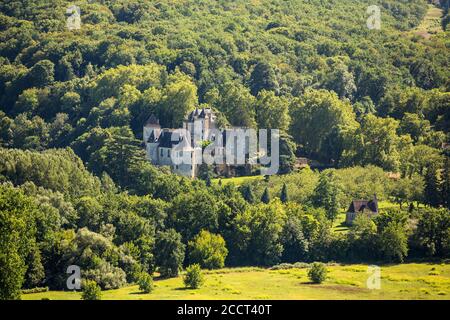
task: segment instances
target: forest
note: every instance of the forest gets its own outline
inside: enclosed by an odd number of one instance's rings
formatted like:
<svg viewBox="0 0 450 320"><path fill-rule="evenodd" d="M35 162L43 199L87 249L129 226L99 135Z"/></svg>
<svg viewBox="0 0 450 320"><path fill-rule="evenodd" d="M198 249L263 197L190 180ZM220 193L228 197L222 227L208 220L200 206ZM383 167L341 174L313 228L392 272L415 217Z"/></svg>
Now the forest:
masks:
<svg viewBox="0 0 450 320"><path fill-rule="evenodd" d="M159 0L79 0L9 0L0 2L0 299L17 299L24 290L46 287L56 290L65 289L68 265L79 265L84 278L94 281L104 290L118 288L140 280L145 274L174 277L184 268L197 263L205 269L239 266L271 266L285 262L400 262L413 259L432 260L450 258L450 58L449 1L432 1L443 12L438 30L428 38L417 32L430 6L425 0ZM197 107L214 109L223 125L281 129L280 174L241 184L211 182L214 177L207 167L199 179L192 180L172 174L169 168L151 166L142 144L142 126L150 115L156 114L164 128L179 128L186 114ZM352 200L372 197L375 192L381 201L397 204L372 220L361 215L347 233L333 232L334 222ZM367 7L374 4L382 8L381 30L367 28ZM67 28L71 4L80 7L81 27L73 31ZM319 163L322 170L295 167L297 157L305 157Z"/></svg>

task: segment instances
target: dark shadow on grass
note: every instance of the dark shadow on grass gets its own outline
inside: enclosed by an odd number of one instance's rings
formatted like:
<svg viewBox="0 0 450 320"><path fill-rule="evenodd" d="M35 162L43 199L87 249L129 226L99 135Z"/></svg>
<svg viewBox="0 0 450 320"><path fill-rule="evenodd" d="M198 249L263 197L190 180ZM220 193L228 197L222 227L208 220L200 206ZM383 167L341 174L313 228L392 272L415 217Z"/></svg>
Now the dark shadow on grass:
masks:
<svg viewBox="0 0 450 320"><path fill-rule="evenodd" d="M138 291L140 292L130 292L130 295L142 295L149 294L142 291Z"/></svg>
<svg viewBox="0 0 450 320"><path fill-rule="evenodd" d="M194 290L195 290L195 289L187 287L180 287L172 289L174 290L181 291Z"/></svg>
<svg viewBox="0 0 450 320"><path fill-rule="evenodd" d="M180 275L172 277L154 276L153 279L155 281L159 281L171 279L176 278L178 278Z"/></svg>

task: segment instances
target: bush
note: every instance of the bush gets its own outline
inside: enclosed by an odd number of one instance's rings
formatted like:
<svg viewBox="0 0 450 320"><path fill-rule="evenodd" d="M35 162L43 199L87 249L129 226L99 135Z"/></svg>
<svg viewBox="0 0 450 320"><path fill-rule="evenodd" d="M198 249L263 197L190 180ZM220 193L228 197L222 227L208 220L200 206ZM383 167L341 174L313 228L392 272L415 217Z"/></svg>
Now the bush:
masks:
<svg viewBox="0 0 450 320"><path fill-rule="evenodd" d="M216 235L204 230L202 230L193 240L189 242L189 258L191 263L197 263L201 265L201 267L209 269L216 269L223 268L224 264L228 251L225 245L225 242L221 235Z"/></svg>
<svg viewBox="0 0 450 320"><path fill-rule="evenodd" d="M123 287L126 283L126 274L121 268L113 266L111 263L101 260L98 266L94 269L85 270L84 275L87 279L95 281L102 289L106 290L113 289L117 289Z"/></svg>
<svg viewBox="0 0 450 320"><path fill-rule="evenodd" d="M270 270L282 270L297 269L308 268L310 265L308 263L300 262L296 262L292 264L290 263L282 263L275 265L270 268Z"/></svg>
<svg viewBox="0 0 450 320"><path fill-rule="evenodd" d="M27 294L38 293L47 292L49 291L49 287L34 287L36 288L26 289L22 289L22 294Z"/></svg>
<svg viewBox="0 0 450 320"><path fill-rule="evenodd" d="M82 299L85 300L101 300L101 289L99 285L94 281L90 280L86 280L83 282L82 289Z"/></svg>
<svg viewBox="0 0 450 320"><path fill-rule="evenodd" d="M322 263L314 262L308 272L308 277L312 282L317 284L321 283L326 279L327 271L327 270L324 264Z"/></svg>
<svg viewBox="0 0 450 320"><path fill-rule="evenodd" d="M139 274L137 278L137 282L140 290L145 293L149 293L153 291L154 287L153 283L153 279L151 275L147 273L143 272Z"/></svg>
<svg viewBox="0 0 450 320"><path fill-rule="evenodd" d="M200 265L196 264L194 264L186 268L186 274L184 278L184 283L186 288L190 288L195 289L199 288L203 283L204 281Z"/></svg>

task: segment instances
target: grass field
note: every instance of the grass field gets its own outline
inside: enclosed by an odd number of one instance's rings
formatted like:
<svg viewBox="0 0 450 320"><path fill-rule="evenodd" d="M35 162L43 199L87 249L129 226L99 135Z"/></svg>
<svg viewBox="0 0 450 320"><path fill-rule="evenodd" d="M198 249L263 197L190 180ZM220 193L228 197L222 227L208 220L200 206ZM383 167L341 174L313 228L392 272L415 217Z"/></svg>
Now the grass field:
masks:
<svg viewBox="0 0 450 320"><path fill-rule="evenodd" d="M345 226L346 213L345 212L339 214L333 224L333 226L332 230L335 232L341 232L345 233L348 232L349 228L346 224Z"/></svg>
<svg viewBox="0 0 450 320"><path fill-rule="evenodd" d="M450 264L432 264L422 263L381 266L381 289L368 289L366 283L368 276L367 265L340 265L328 266L329 273L326 281L319 285L309 283L307 276L307 269L272 270L256 268L223 269L205 273L206 282L202 288L194 290L183 288L182 277L155 281L155 290L149 294L141 294L137 286L130 286L115 290L104 291L101 299L112 299L116 300L129 299L184 299L188 300L203 299L286 299L294 300L311 299L403 299L441 299L450 300ZM26 300L48 298L53 300L70 299L80 299L80 294L75 292L65 292L51 291L47 292L23 295L22 299Z"/></svg>
<svg viewBox="0 0 450 320"><path fill-rule="evenodd" d="M427 13L424 18L422 22L414 31L414 33L428 39L433 35L443 31L441 21L443 14L443 10L435 6L430 4Z"/></svg>
<svg viewBox="0 0 450 320"><path fill-rule="evenodd" d="M221 178L213 179L212 182L214 184L218 184L220 180L221 181L223 185L232 183L236 185L237 186L239 186L246 182L256 180L260 180L264 179L264 176L258 175L256 176L247 176L239 177L225 178Z"/></svg>

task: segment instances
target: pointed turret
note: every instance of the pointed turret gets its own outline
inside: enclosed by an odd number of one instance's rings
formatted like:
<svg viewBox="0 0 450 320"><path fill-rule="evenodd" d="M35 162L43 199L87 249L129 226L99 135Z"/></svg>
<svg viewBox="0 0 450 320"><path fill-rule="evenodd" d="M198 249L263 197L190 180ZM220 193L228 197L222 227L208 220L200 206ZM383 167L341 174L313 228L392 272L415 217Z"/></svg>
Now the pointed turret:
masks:
<svg viewBox="0 0 450 320"><path fill-rule="evenodd" d="M159 119L153 114L146 120L145 127L160 127Z"/></svg>

